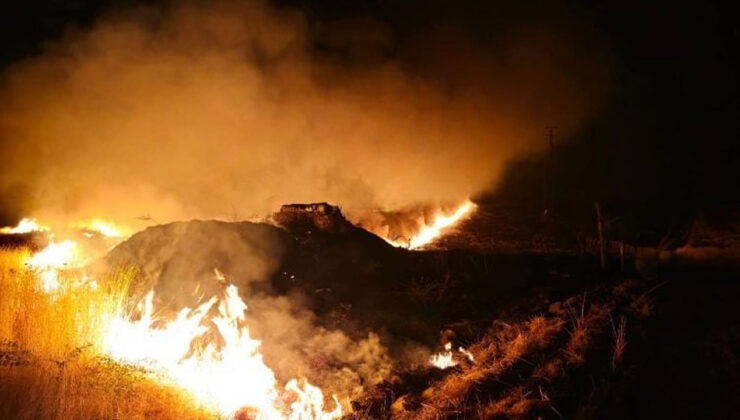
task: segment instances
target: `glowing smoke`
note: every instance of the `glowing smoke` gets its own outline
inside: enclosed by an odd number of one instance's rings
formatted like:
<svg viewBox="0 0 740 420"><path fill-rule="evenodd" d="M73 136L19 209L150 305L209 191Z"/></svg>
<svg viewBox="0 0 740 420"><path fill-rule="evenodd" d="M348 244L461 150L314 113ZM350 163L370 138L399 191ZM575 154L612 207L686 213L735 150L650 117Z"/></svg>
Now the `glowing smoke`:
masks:
<svg viewBox="0 0 740 420"><path fill-rule="evenodd" d="M414 49L418 53L414 62L382 53L392 38L378 23L344 37L340 24L333 37L323 34L325 44L340 43L344 49L365 51L372 58L349 62L329 53L318 54L307 18L293 10L275 8L263 2L238 3L226 1L181 4L132 10L102 18L90 29L70 31L65 38L47 46L43 54L7 68L0 89L0 196L14 203L0 203L1 207L47 219L88 219L101 216L133 226L193 217L246 218L252 214L272 212L284 202L329 201L351 210L406 208L421 204L458 203L493 184L507 159L539 147L543 125L556 122L564 131L576 124L595 96L594 82L579 78L592 67L576 60L565 37L518 29L506 35L512 41L494 51L477 46L462 34L442 31ZM431 70L418 74L419 62Z"/></svg>

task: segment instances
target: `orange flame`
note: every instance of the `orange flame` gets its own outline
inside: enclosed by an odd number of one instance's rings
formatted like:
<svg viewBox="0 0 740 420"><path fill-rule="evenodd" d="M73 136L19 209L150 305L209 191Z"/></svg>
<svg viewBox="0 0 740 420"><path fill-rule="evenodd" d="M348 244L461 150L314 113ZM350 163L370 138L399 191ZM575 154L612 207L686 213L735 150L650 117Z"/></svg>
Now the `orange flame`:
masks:
<svg viewBox="0 0 740 420"><path fill-rule="evenodd" d="M436 216L430 224L424 224L417 234L412 237L406 242L386 239L386 241L395 246L411 249L418 249L431 243L444 234L446 230L459 222L469 215L477 206L469 200L462 204L451 214L447 215L441 214Z"/></svg>
<svg viewBox="0 0 740 420"><path fill-rule="evenodd" d="M58 243L51 240L48 246L35 254L25 263L30 267L37 271L42 283L43 290L48 293L56 291L60 287L59 278L59 271L70 267L78 259L77 250L77 245L74 241L66 240Z"/></svg>
<svg viewBox="0 0 740 420"><path fill-rule="evenodd" d="M71 224L70 227L81 230L86 233L96 233L107 238L121 238L129 236L131 232L126 228L115 224L109 221L97 218L96 218L84 221Z"/></svg>
<svg viewBox="0 0 740 420"><path fill-rule="evenodd" d="M116 361L145 369L155 380L182 388L204 407L226 417L234 417L244 408L259 419L326 420L342 417L342 407L336 396L331 396L332 403L326 408L323 391L305 380L292 379L283 386L279 385L273 371L264 363L260 348L260 341L252 338L245 317L247 305L239 296L238 290L219 269L214 269L215 278L224 289L223 298L213 297L194 309L182 308L173 321L165 322L154 315L153 290L137 306L138 319L119 310L102 316L104 330L100 345L101 351ZM83 258L83 249L73 240L55 241L53 233L48 246L28 257L25 264L38 273L40 290L54 296L81 286L97 289L97 281L82 272L81 280L62 284L60 272L70 269L82 269L87 260ZM97 232L107 237L116 237L121 231L109 230L100 218L74 225L78 229ZM13 232L32 231L43 229L32 219L25 219ZM205 325L213 325L223 344L204 342L203 338L210 329Z"/></svg>
<svg viewBox="0 0 740 420"><path fill-rule="evenodd" d="M444 345L444 351L431 356L429 360L429 364L435 367L443 370L458 365L459 363L453 359L452 344L449 342ZM457 350L468 359L472 363L476 362L475 361L474 355L468 350L461 346Z"/></svg>
<svg viewBox="0 0 740 420"><path fill-rule="evenodd" d="M40 232L47 231L48 228L39 224L36 219L32 218L22 218L16 226L12 227L4 227L0 228L0 234L22 234L34 232Z"/></svg>
<svg viewBox="0 0 740 420"><path fill-rule="evenodd" d="M446 369L455 366L459 363L453 360L452 345L451 343L447 343L444 347L445 351L431 356L429 363L435 367L442 369Z"/></svg>
<svg viewBox="0 0 740 420"><path fill-rule="evenodd" d="M258 412L258 418L313 419L333 419L341 416L342 409L337 398L332 396L335 407L331 412L324 409L324 395L320 389L304 381L302 385L295 379L288 382L283 388L279 388L273 371L265 364L259 351L260 341L253 339L245 322L245 313L247 306L239 296L237 287L231 284L225 287L225 297L220 300L212 298L194 309L186 308L180 311L175 320L156 327L153 312L153 292L149 293L139 307L142 316L135 321L128 317L118 317L111 321L104 343L105 352L115 360L145 368L162 380L176 385L188 391L203 405L229 417L234 416L240 409L247 408ZM214 324L224 343L220 348L210 342L202 349L194 349L194 342L208 330L202 323L208 319ZM217 315L207 318L209 313L218 300ZM284 400L288 397L294 401L286 408ZM223 274L216 270L217 279L222 282Z"/></svg>

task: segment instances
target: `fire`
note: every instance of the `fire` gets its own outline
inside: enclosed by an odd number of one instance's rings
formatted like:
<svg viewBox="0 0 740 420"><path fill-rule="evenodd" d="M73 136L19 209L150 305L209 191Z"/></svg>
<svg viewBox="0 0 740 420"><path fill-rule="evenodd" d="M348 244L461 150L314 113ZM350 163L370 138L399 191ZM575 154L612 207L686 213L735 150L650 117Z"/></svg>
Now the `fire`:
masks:
<svg viewBox="0 0 740 420"><path fill-rule="evenodd" d="M472 201L468 200L462 204L451 214L446 215L442 214L437 215L432 222L428 224L424 224L417 234L411 237L407 242L391 240L385 239L391 244L398 247L404 247L410 249L417 249L429 244L438 238L449 228L453 226L466 217L478 207Z"/></svg>
<svg viewBox="0 0 740 420"><path fill-rule="evenodd" d="M429 363L434 366L440 369L445 369L456 366L458 363L453 360L452 344L448 342L444 347L445 351L431 356Z"/></svg>
<svg viewBox="0 0 740 420"><path fill-rule="evenodd" d="M67 240L57 243L52 240L47 247L33 255L26 263L30 267L37 271L42 283L42 287L47 293L55 291L59 288L59 271L70 267L78 259L77 244L71 240Z"/></svg>
<svg viewBox="0 0 740 420"><path fill-rule="evenodd" d="M71 269L77 269L83 267L91 257L95 257L108 250L110 244L118 242L130 234L129 230L113 223L102 219L96 218L86 221L67 224L67 229L63 229L61 235L68 238L72 232L81 233L87 237L98 234L109 240L104 248L93 243L87 243L81 244L70 239L56 240L57 234L48 227L39 223L36 218L27 217L22 219L16 226L0 228L0 234L22 234L36 232L42 232L48 235L49 244L26 261L27 265L37 272L38 276L41 281L43 290L48 293L56 291L60 286L59 276L61 271ZM94 286L94 282L89 285Z"/></svg>
<svg viewBox="0 0 740 420"><path fill-rule="evenodd" d="M437 354L432 355L429 360L429 364L440 369L446 369L458 365L458 362L453 359L452 344L449 342L444 345L444 351ZM466 357L471 363L475 363L475 359L472 353L463 347L458 347L458 351Z"/></svg>
<svg viewBox="0 0 740 420"><path fill-rule="evenodd" d="M234 417L242 410L249 410L250 415L260 419L289 419L293 420L316 419L334 419L342 416L342 408L337 397L331 396L333 409L326 408L322 390L303 380L292 379L281 388L272 370L264 363L260 348L260 341L251 337L246 321L247 304L239 297L238 288L229 282L223 273L214 268L215 278L223 288L223 296L211 298L194 309L186 308L180 310L174 320L167 322L154 314L154 291L149 292L131 315L120 311L104 316L104 331L100 346L103 353L120 363L143 368L157 381L183 389L204 407L226 417ZM48 246L29 257L25 264L36 272L40 280L40 289L53 296L83 285L97 290L97 281L82 274L83 281L71 283L62 288L60 282L60 271L72 268L81 268L84 264L79 247L73 240L56 241L52 238ZM221 340L214 340L211 333L216 333Z"/></svg>
<svg viewBox="0 0 740 420"><path fill-rule="evenodd" d="M247 305L240 297L238 290L219 269L214 269L215 280L221 285L223 292L192 308L182 308L173 320L162 319L154 311L154 291L149 292L132 313L125 313L121 307L99 317L102 327L102 335L95 346L98 351L119 363L143 369L156 381L182 389L204 408L226 418L240 417L242 411L251 418L303 420L312 419L334 419L342 416L343 410L337 396L326 398L322 390L303 379L292 379L283 384L279 383L272 369L265 364L261 351L261 342L251 336L246 317ZM50 296L57 297L82 286L94 291L99 289L98 281L85 273L84 265L89 261L89 244L68 239L56 239L54 233L48 232L49 245L29 256L25 264L35 272L39 281L37 288ZM95 232L105 237L119 240L125 233L115 225L102 219L93 219L85 222L66 225L85 234ZM29 217L13 228L5 228L3 232L49 231ZM73 270L77 280L69 280L68 270Z"/></svg>
<svg viewBox="0 0 740 420"><path fill-rule="evenodd" d="M95 218L90 220L81 222L74 223L70 226L89 234L96 233L108 238L122 238L130 235L129 230L112 222L97 218Z"/></svg>
<svg viewBox="0 0 740 420"><path fill-rule="evenodd" d="M128 228L100 218L94 218L89 220L70 223L67 227L72 230L81 231L88 236L92 234L98 234L108 238L124 238L128 236L133 232ZM39 223L37 219L32 217L24 217L15 227L4 227L0 228L0 234L23 234L35 232L50 232L50 228Z"/></svg>
<svg viewBox="0 0 740 420"><path fill-rule="evenodd" d="M174 320L160 324L153 313L153 292L149 293L138 308L141 316L137 320L124 316L112 320L103 344L106 353L115 360L144 368L163 381L177 385L192 394L201 404L231 418L242 409L248 409L259 418L276 419L331 419L341 417L342 410L338 400L333 395L334 409L326 412L322 390L310 384L293 379L280 390L273 372L264 362L259 349L261 341L251 338L245 317L247 306L239 296L237 287L231 284L225 284L224 295L221 299L214 297L193 309L183 308ZM208 331L206 323L212 323L224 343L219 346L212 342L199 346L200 341ZM223 283L224 275L216 271L217 280ZM215 307L217 315L208 316Z"/></svg>
<svg viewBox="0 0 740 420"><path fill-rule="evenodd" d="M48 228L39 224L36 219L32 218L22 218L16 226L12 227L4 227L0 228L0 234L22 234L34 232L40 232L47 231Z"/></svg>

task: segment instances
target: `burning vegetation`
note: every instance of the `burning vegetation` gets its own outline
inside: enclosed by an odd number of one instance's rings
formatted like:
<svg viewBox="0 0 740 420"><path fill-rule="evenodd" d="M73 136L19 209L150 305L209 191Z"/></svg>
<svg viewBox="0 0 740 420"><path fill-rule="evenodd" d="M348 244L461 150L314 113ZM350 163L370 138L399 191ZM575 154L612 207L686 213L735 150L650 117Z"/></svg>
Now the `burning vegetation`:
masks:
<svg viewBox="0 0 740 420"><path fill-rule="evenodd" d="M186 417L325 419L340 418L480 418L587 415L597 408L592 401L565 403L585 385L584 373L618 378L630 348L629 337L652 312L649 294L659 288L624 278L611 285L587 286L587 279L562 277L556 291L574 294L545 306L545 313L526 315L544 303L533 290L553 296L545 278L552 276L552 267L525 274L526 262L436 249L410 252L349 223L335 206L325 204L287 205L272 217L283 226L249 222L182 222L149 228L120 243L100 261L80 253L87 248L27 220L5 231L7 235L43 234L52 237L36 249L8 248L2 253L0 335L0 368L5 373L0 388L4 416L37 418ZM429 224L434 231L446 232L472 208L468 203ZM488 278L488 263L498 268L492 290L482 290L479 278ZM29 387L31 399L14 394L19 386ZM482 258L480 268L470 267L468 258ZM440 330L441 346L432 344ZM40 373L48 368L55 372L51 377ZM77 224L84 234L90 224Z"/></svg>
<svg viewBox="0 0 740 420"><path fill-rule="evenodd" d="M340 418L350 407L348 397L357 398L363 387L384 378L382 363L372 360L337 358L340 370L327 380L336 381L366 363L376 363L369 377L362 379L351 388L337 389L354 381L348 377L329 386L342 392L343 404L337 395L326 395L304 377L288 379L281 383L263 358L260 341L252 336L246 304L235 285L217 268L213 268L212 279L199 278L200 269L191 265L191 280L178 276L176 290L181 295L184 287L194 286L187 306L173 304L173 289L169 287L168 305L155 309L155 287L142 295L142 284L161 286L168 281L164 272L146 272L146 262L126 251L128 243L121 244L109 257L106 271L93 268L92 261L102 253L85 255L86 248L71 238L73 228L80 239L87 242L96 236L119 243L122 239L119 227L99 220L73 224L62 236L32 219L23 219L17 226L2 228L3 235L43 235L46 242L35 251L9 249L3 253L2 281L4 293L2 368L13 371L41 368L37 361L48 357L60 366L60 375L66 374L68 362L77 369L69 381L102 363L122 380L162 388L162 394L153 397L174 400L192 398L182 409L201 411L203 416L309 419ZM285 205L274 216L275 220L297 232L311 235L311 229L334 235L363 232L344 219L338 207L322 203L307 205ZM319 345L338 346L340 352L348 346L362 345L363 339L339 339L345 334L308 325L305 319L292 321L299 329L292 332L303 335L299 328L308 328L325 341ZM456 221L440 214L439 221L418 231L425 242ZM269 229L257 235L255 246L271 247L263 235L268 234L287 240L280 229L249 224L244 229ZM33 407L22 404L7 409L6 415L55 417L44 411L34 411ZM59 416L77 418L94 415L87 413L88 407L64 406ZM70 330L63 336L55 337L58 332L30 331L37 324L62 323L57 327ZM68 391L43 383L34 383L36 387L66 401ZM20 331L14 325L27 322L27 316L40 317ZM234 253L240 249L227 242L223 250ZM379 346L373 359L383 360L384 349ZM155 264L176 264L171 257L164 261L154 258ZM91 381L114 381L105 374ZM27 342L26 334L44 342ZM5 386L16 386L10 375ZM185 236L181 229L176 229L175 236ZM463 212L458 210L452 218L460 218ZM83 318L73 315L82 311L87 315ZM367 346L377 346L370 337ZM161 413L166 419L175 412ZM325 350L323 354L331 356L333 350ZM23 301L35 302L26 308ZM254 260L255 265L270 263ZM302 342L303 351L311 348ZM252 265L250 275L257 273ZM288 247L276 243L275 248ZM204 246L199 240L194 246Z"/></svg>
<svg viewBox="0 0 740 420"><path fill-rule="evenodd" d="M640 46L656 15L621 34L611 33L626 12L606 4L581 8L547 1L538 7L463 2L461 13L441 3L408 8L400 2L320 2L252 0L185 0L119 5L102 14L85 13L85 21L0 69L0 419L66 420L171 419L296 420L654 418L738 418L740 327L736 313L740 271L740 205L717 185L736 178L738 164L719 162L729 146L703 153L672 139L680 130L708 140L722 131L673 124L675 119L693 120L695 109L672 101L697 85L681 78L687 66L673 66L666 43L670 30ZM670 63L671 77L642 75L646 62ZM641 154L632 143L655 137L655 150ZM643 105L662 95L669 99L664 112ZM696 48L693 35L680 42L680 50ZM703 112L718 110L700 95ZM621 84L632 84L633 91L612 91ZM711 49L705 62L724 55ZM631 57L615 64L613 54Z"/></svg>
<svg viewBox="0 0 740 420"><path fill-rule="evenodd" d="M322 391L301 378L279 385L272 370L262 360L259 341L252 338L245 318L247 307L235 286L229 283L221 272L214 268L214 282L221 291L194 308L181 308L173 319L161 318L154 313L152 290L134 308L128 309L128 291L137 275L133 270L120 269L102 277L90 277L82 264L86 260L77 253L77 244L70 240L55 242L52 238L47 246L36 252L8 249L3 252L0 279L3 312L0 318L0 368L7 374L0 385L4 416L38 418L93 418L121 413L128 417L146 416L160 404L171 405L156 416L163 418L175 418L190 411L187 417L242 416L259 418L328 419L341 417L342 407L336 396L325 398ZM109 405L115 397L81 393L87 385L105 388L118 384L132 386L137 394L148 387L154 394L140 406L126 402L105 406L94 401L104 397ZM74 386L62 388L53 380L45 381L34 371L48 368L57 365L57 380L72 382ZM17 227L3 230L9 234L21 234L42 230L38 225L24 221ZM30 399L13 396L14 389L23 384L33 387Z"/></svg>

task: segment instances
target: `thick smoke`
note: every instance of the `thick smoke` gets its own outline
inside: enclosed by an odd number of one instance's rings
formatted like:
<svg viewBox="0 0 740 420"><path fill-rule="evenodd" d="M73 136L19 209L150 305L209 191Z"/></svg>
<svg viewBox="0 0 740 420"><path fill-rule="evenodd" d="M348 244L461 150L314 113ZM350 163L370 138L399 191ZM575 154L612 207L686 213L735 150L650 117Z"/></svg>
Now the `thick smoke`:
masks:
<svg viewBox="0 0 740 420"><path fill-rule="evenodd" d="M443 25L397 48L389 31L378 22L341 22L318 29L301 13L260 2L193 2L134 10L107 16L88 29L71 30L62 40L49 44L42 55L17 63L5 71L0 89L0 192L2 209L59 221L102 216L134 227L184 218L244 218L273 211L284 202L329 201L343 206L349 213L371 209L395 210L421 205L458 202L492 185L509 158L544 146L543 126L554 123L566 131L579 122L588 106L593 106L599 74L597 64L580 62L565 37L541 28L502 29L506 41L482 48L459 31Z"/></svg>

